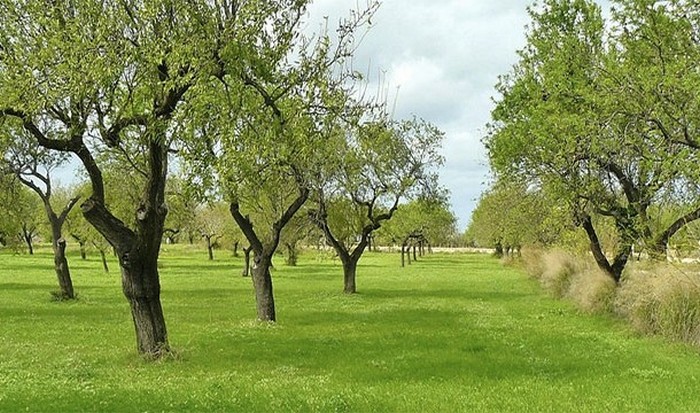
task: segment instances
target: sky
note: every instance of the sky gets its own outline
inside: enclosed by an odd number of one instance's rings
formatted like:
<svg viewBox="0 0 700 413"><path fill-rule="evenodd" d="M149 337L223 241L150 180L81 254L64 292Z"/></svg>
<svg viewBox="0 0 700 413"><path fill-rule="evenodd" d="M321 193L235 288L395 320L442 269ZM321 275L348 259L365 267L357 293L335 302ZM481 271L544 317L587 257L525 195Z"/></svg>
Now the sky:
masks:
<svg viewBox="0 0 700 413"><path fill-rule="evenodd" d="M441 175L441 183L450 191L452 208L457 217L460 231L465 229L481 192L488 187L489 177L488 161L481 141L493 107L492 97L496 97L495 86L499 75L507 73L517 61L516 51L525 45L525 27L529 21L526 8L530 2L526 0L384 0L372 20L372 27L359 45L352 66L376 79L380 73L389 91L396 94L395 118L402 119L415 115L429 121L447 133L442 152L446 159ZM366 0L315 0L310 9L310 21L320 21L327 15L330 27L351 10L366 6Z"/></svg>

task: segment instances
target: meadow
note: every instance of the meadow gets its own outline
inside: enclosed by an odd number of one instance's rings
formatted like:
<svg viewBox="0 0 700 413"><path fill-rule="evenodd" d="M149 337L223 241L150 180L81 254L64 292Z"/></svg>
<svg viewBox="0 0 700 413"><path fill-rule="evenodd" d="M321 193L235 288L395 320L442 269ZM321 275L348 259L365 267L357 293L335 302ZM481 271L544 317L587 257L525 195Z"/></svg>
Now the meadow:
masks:
<svg viewBox="0 0 700 413"><path fill-rule="evenodd" d="M368 412L587 412L700 411L700 354L690 346L638 335L618 319L581 313L570 303L553 299L521 271L483 254L432 254L405 268L400 268L398 254L372 253L363 258L358 269L358 295L343 295L340 262L311 250L301 255L298 267L287 267L279 257L273 274L279 322L274 325L256 322L251 279L240 277L241 259L219 251L215 261L207 261L205 250L165 246L161 260L162 300L175 357L153 363L138 357L128 305L121 293L118 269L113 261L111 274L104 274L96 254L83 261L73 251L69 257L79 301L53 302L50 292L56 289L51 256L45 247L34 256L0 252L0 411L85 411Z"/></svg>

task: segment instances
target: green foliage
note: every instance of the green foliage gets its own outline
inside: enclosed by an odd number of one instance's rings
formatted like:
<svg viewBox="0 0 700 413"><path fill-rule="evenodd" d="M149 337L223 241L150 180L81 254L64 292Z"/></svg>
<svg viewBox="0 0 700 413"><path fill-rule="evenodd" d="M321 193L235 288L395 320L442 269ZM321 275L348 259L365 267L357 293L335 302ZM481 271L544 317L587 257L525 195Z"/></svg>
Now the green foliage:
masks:
<svg viewBox="0 0 700 413"><path fill-rule="evenodd" d="M474 241L477 246L492 248L496 246L518 248L525 246L543 246L560 245L564 243L567 236L574 230L566 204L561 204L541 190L536 188L527 188L524 184L510 183L498 181L482 195L472 215L466 234L469 239Z"/></svg>
<svg viewBox="0 0 700 413"><path fill-rule="evenodd" d="M684 11L694 8L693 2L680 0L662 4L641 0L619 1L609 22L604 22L599 6L589 0L548 0L529 11L533 22L527 33L527 46L520 51L520 60L511 73L502 77L497 87L502 96L497 103L485 142L492 167L500 180L526 183L530 187L540 188L547 196L558 199L571 211L572 222L585 228L594 247L594 232L601 230L594 224L610 219L615 232L614 263L602 265L603 253L593 252L600 264L618 275L634 243L657 255L662 255L670 239L684 226L700 217L697 200L698 154L692 121L699 107L690 97L700 84L696 69L700 49L696 41L697 16ZM672 219L662 217L669 212L660 206L670 204L678 206Z"/></svg>
<svg viewBox="0 0 700 413"><path fill-rule="evenodd" d="M387 244L404 244L427 241L431 245L446 245L456 236L456 218L444 200L420 198L400 206L393 219L386 224L379 232L380 239Z"/></svg>
<svg viewBox="0 0 700 413"><path fill-rule="evenodd" d="M20 184L14 176L4 176L0 175L0 203L3 207L0 210L0 235L2 235L3 245L17 251L23 248L25 241L22 237L27 236L34 240L38 235L40 231L45 224L46 219L44 210L38 197L27 188Z"/></svg>
<svg viewBox="0 0 700 413"><path fill-rule="evenodd" d="M696 350L630 334L620 323L603 317L586 315L541 293L537 285L512 268L503 268L497 261L482 255L432 255L401 271L388 254L368 254L359 265L366 268L362 294L349 297L337 291L337 262L318 263L303 254L297 267L279 266L276 271L278 299L285 304L285 316L275 325L252 322L251 280L236 276L241 263L202 262L202 252L179 246L163 252L163 303L172 321L169 332L178 357L157 363L145 363L137 354L131 341L132 328L117 276L103 276L98 259L76 260L77 251L69 252L74 269L81 274L81 299L74 302L52 302L47 293L55 284L46 263L48 251L40 250L36 258L0 253L0 303L0 355L0 410L102 411L318 411L472 411L476 412L579 411L584 404L589 411L695 411L700 409L694 378L700 366Z"/></svg>

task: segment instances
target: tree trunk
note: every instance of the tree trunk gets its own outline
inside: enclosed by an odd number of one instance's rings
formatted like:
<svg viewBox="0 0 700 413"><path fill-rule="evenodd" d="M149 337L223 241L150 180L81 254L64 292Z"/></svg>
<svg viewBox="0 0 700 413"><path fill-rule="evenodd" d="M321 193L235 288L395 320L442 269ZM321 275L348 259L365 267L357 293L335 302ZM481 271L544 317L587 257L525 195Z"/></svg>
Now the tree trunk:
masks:
<svg viewBox="0 0 700 413"><path fill-rule="evenodd" d="M249 246L248 248L243 248L244 256L244 266L242 272L242 276L247 278L250 274L250 257L252 249L253 248Z"/></svg>
<svg viewBox="0 0 700 413"><path fill-rule="evenodd" d="M611 264L603 252L601 245L590 216L585 216L581 223L588 236L590 243L590 248L598 267L611 277L616 284L620 283L622 273L632 250L631 245L622 247L616 256L613 263Z"/></svg>
<svg viewBox="0 0 700 413"><path fill-rule="evenodd" d="M354 258L350 258L343 261L344 283L344 293L349 294L356 294L356 273L357 265L358 261L353 259Z"/></svg>
<svg viewBox="0 0 700 413"><path fill-rule="evenodd" d="M106 257L106 253L105 253L104 249L99 249L100 254L104 271L105 273L109 273L109 269L108 264Z"/></svg>
<svg viewBox="0 0 700 413"><path fill-rule="evenodd" d="M233 255L234 257L238 257L239 256L238 252L239 246L239 241L235 241L233 245Z"/></svg>
<svg viewBox="0 0 700 413"><path fill-rule="evenodd" d="M60 299L74 299L75 297L74 291L67 259L65 254L66 242L62 237L53 242L54 258L55 270L58 280L60 291Z"/></svg>
<svg viewBox="0 0 700 413"><path fill-rule="evenodd" d="M495 246L495 251L494 253L495 257L500 258L502 258L504 254L503 247L500 241L498 241Z"/></svg>
<svg viewBox="0 0 700 413"><path fill-rule="evenodd" d="M286 264L290 266L296 266L297 264L298 255L296 249L295 245L294 245L290 243L285 243L287 250Z"/></svg>
<svg viewBox="0 0 700 413"><path fill-rule="evenodd" d="M415 243L412 248L413 252L413 260L416 261L417 261L417 247Z"/></svg>
<svg viewBox="0 0 700 413"><path fill-rule="evenodd" d="M405 254L406 244L404 243L402 243L401 248L401 266L402 268L405 267Z"/></svg>
<svg viewBox="0 0 700 413"><path fill-rule="evenodd" d="M32 241L33 236L32 231L28 230L26 224L23 224L22 229L22 237L26 244L28 248L28 252L30 256L34 254L33 243L33 239Z"/></svg>
<svg viewBox="0 0 700 413"><path fill-rule="evenodd" d="M255 253L253 260L252 274L256 298L257 316L260 321L276 321L275 306L274 301L272 281L270 270L272 263L272 256Z"/></svg>
<svg viewBox="0 0 700 413"><path fill-rule="evenodd" d="M208 254L208 258L211 262L214 259L213 250L211 239L212 238L208 236L204 236L206 242Z"/></svg>
<svg viewBox="0 0 700 413"><path fill-rule="evenodd" d="M87 258L85 244L85 242L79 242L80 252L81 258L82 260L86 260Z"/></svg>

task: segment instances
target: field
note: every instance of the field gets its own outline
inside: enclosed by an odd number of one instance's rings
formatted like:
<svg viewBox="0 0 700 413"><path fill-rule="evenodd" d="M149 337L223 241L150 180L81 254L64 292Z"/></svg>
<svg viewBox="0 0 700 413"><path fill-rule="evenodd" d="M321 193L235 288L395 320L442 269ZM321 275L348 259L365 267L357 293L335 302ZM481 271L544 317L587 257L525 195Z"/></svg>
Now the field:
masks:
<svg viewBox="0 0 700 413"><path fill-rule="evenodd" d="M75 288L81 298L76 302L52 302L50 292L56 288L49 251L42 248L36 256L0 254L0 411L106 411L153 412L168 411L285 412L310 411L333 412L503 412L586 412L699 411L700 355L691 347L636 335L618 320L581 314L568 303L549 298L533 280L487 256L474 254L435 254L401 270L398 254L370 253L359 263L357 296L343 296L340 263L310 250L301 256L299 267L285 267L280 257L273 275L279 321L276 325L256 323L251 281L240 276L241 262L219 251L216 261L207 262L205 251L180 248L163 251L161 275L163 304L175 357L152 364L137 356L127 301L122 297L116 264L106 276L96 255L83 262L75 255L70 256Z"/></svg>

